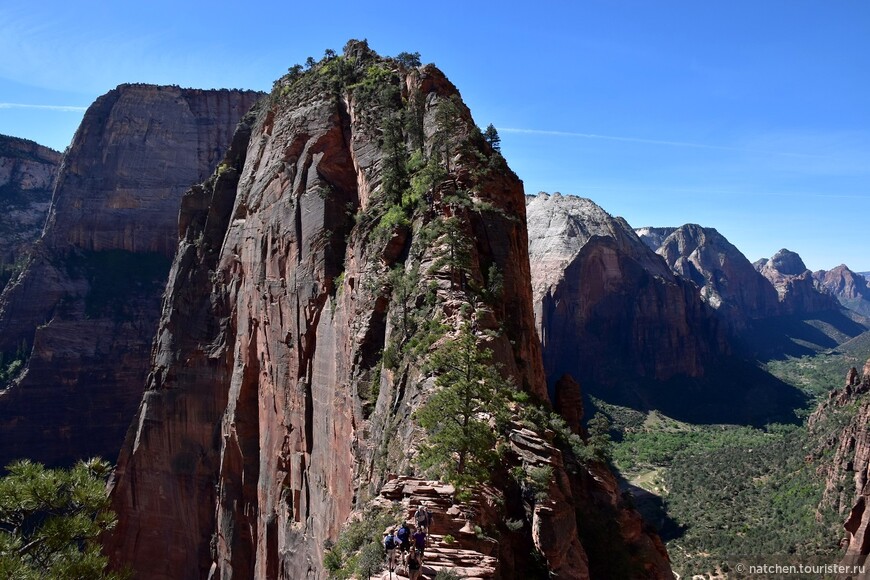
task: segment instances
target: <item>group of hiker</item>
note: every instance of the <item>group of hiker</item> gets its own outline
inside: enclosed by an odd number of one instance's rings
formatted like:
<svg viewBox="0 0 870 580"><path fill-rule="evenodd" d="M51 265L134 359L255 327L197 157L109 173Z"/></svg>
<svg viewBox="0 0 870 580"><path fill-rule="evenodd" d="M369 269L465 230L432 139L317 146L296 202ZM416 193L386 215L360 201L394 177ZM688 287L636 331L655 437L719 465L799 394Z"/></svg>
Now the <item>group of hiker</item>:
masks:
<svg viewBox="0 0 870 580"><path fill-rule="evenodd" d="M421 572L424 554L428 541L428 535L432 521L432 513L421 503L414 514L415 528L413 533L408 522L403 521L399 527L387 530L384 539L384 546L386 553L387 565L390 572L394 571L400 562L407 571L409 580L418 580Z"/></svg>

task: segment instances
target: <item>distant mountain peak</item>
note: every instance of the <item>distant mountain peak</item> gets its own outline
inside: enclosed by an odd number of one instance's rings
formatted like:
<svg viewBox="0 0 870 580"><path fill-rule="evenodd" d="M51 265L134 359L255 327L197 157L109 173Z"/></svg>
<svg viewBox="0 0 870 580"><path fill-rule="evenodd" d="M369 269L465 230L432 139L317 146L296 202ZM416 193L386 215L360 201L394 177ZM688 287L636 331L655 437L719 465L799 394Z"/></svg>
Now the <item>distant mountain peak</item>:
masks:
<svg viewBox="0 0 870 580"><path fill-rule="evenodd" d="M770 260L767 267L772 267L782 274L793 276L797 276L802 274L808 270L800 256L795 252L783 248L776 253Z"/></svg>

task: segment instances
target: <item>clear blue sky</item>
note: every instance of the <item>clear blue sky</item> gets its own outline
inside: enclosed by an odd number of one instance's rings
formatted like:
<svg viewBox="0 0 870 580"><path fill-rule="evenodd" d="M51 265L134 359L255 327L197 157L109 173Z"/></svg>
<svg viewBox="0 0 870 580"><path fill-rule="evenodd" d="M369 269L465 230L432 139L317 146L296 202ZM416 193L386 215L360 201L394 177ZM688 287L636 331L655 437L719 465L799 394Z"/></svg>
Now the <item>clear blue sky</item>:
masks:
<svg viewBox="0 0 870 580"><path fill-rule="evenodd" d="M800 253L810 269L830 268L842 262L857 270L870 270L867 239L870 228L870 3L865 0L639 1L489 2L188 2L183 0L138 2L4 0L0 9L0 131L62 149L69 143L86 105L121 82L145 82L198 87L233 87L266 90L291 65L342 47L348 38L367 38L371 47L384 55L420 51L425 62L435 62L456 83L480 126L493 123L501 132L505 157L525 183L527 192L559 191L588 197L635 226L696 223L717 228L753 261L786 247ZM66 111L43 107L78 107Z"/></svg>

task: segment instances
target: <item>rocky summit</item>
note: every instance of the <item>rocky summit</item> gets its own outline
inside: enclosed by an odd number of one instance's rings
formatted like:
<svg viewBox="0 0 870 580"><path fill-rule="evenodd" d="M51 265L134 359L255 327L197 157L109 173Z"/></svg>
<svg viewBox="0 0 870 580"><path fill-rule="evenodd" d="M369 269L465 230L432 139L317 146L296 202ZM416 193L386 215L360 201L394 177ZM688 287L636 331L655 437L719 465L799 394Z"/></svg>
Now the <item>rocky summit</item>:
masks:
<svg viewBox="0 0 870 580"><path fill-rule="evenodd" d="M714 308L733 333L743 330L751 320L774 316L779 313L778 297L770 283L756 270L745 256L715 229L692 224L686 224L665 234L652 235L658 231L654 228L644 228L637 230L642 239L662 257L674 272L698 286L700 298Z"/></svg>
<svg viewBox="0 0 870 580"><path fill-rule="evenodd" d="M870 316L870 285L865 277L849 269L844 263L828 271L820 270L813 273L813 277L817 284L835 297L845 307L865 316Z"/></svg>
<svg viewBox="0 0 870 580"><path fill-rule="evenodd" d="M167 272L177 244L177 219L182 193L209 175L221 160L239 119L261 95L250 91L208 91L147 85L122 85L99 98L89 109L62 161L42 238L35 244L24 269L8 284L0 298L0 349L6 362L0 405L0 465L22 456L52 464L64 464L97 454L114 459L141 396ZM39 165L41 183L50 184L52 163Z"/></svg>
<svg viewBox="0 0 870 580"><path fill-rule="evenodd" d="M697 297L693 286L675 275L664 261L642 242L631 227L621 218L614 218L590 200L573 196L540 194L527 198L529 241L536 323L542 344L547 375L554 381L565 373L598 383L613 384L628 375L663 381L677 376L698 377L704 375L706 363L727 351L727 346L710 309Z"/></svg>
<svg viewBox="0 0 870 580"><path fill-rule="evenodd" d="M145 393L122 450L111 495L120 522L105 545L116 565L129 565L140 578L324 578L327 549L345 527L388 498L425 492L443 513L458 514L446 487L437 482L396 478L395 473L413 472L421 434L414 414L432 395L438 376L423 358L465 328L485 345L511 389L546 406L547 392L533 314L523 185L474 124L456 89L435 66L379 57L363 42L351 41L341 55L329 54L305 71L296 66L243 121L213 176L184 196L179 222L180 241L170 273ZM516 480L501 471L493 475L494 519L478 520L498 530L498 542L463 540L453 552L440 537L432 570L460 561L479 577L524 578L551 570L566 578L587 578L610 565L616 549L639 577L670 578L668 559L656 537L621 498L605 465L572 472L562 452L537 431L515 426L506 453L520 470L538 466L550 475L546 500L522 495ZM606 551L584 537L581 514L614 523Z"/></svg>
<svg viewBox="0 0 870 580"><path fill-rule="evenodd" d="M779 296L782 310L784 314L805 314L838 309L837 301L827 294L818 291L814 283L812 273L807 269L799 255L787 249L781 249L772 258L759 260L754 264L756 268L775 288Z"/></svg>
<svg viewBox="0 0 870 580"><path fill-rule="evenodd" d="M833 271L829 278L830 288L826 288L823 280L825 273L812 274L805 266L799 255L786 249L780 250L774 257L750 263L743 254L715 229L687 223L679 228L640 228L635 231L645 243L666 261L671 270L681 278L692 283L701 299L712 308L728 334L735 351L751 357L776 358L784 355L799 356L817 352L859 335L870 327L870 320L862 316L862 298L839 297L842 307L834 298L838 287L861 289L860 277L850 278L855 284L837 282L838 270Z"/></svg>

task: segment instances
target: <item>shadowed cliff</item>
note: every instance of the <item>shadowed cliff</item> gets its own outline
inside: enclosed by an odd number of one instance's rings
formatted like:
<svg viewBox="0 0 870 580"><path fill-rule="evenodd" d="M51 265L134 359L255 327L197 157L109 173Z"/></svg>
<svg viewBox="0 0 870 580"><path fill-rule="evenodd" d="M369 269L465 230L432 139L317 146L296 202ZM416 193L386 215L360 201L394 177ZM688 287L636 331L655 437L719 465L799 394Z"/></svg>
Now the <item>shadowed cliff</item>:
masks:
<svg viewBox="0 0 870 580"><path fill-rule="evenodd" d="M0 298L0 349L7 361L18 360L16 372L7 373L0 397L0 466L19 456L55 465L96 455L114 458L141 396L166 275L177 244L177 216L181 195L187 188L207 177L220 161L239 119L260 95L242 91L205 91L146 85L122 85L101 97L89 109L61 163L43 236L34 247L23 271L9 283Z"/></svg>

